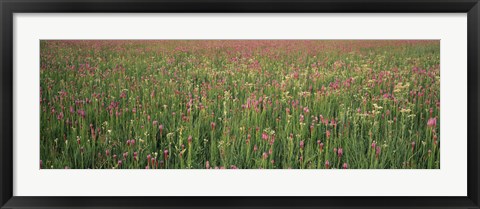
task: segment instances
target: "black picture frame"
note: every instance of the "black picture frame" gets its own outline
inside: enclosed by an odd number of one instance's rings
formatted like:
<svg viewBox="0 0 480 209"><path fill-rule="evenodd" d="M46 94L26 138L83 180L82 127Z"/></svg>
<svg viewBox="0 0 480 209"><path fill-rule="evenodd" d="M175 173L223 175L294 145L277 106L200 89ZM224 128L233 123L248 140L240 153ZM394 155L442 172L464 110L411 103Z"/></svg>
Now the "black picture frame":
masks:
<svg viewBox="0 0 480 209"><path fill-rule="evenodd" d="M463 208L468 209L479 208L479 153L480 149L478 141L480 136L479 117L480 82L479 65L480 56L479 49L479 21L480 5L478 0L336 0L233 0L229 1L213 0L97 0L74 1L60 0L0 0L1 20L1 54L0 59L1 67L0 116L1 120L0 137L0 202L1 208L213 208L340 208ZM468 23L468 159L468 195L464 197L364 197L359 196L353 197L25 197L13 196L13 120L13 110L15 106L13 99L13 13L156 13L166 13L257 13L261 12L270 13L418 13L467 13ZM450 181L455 179L446 179Z"/></svg>

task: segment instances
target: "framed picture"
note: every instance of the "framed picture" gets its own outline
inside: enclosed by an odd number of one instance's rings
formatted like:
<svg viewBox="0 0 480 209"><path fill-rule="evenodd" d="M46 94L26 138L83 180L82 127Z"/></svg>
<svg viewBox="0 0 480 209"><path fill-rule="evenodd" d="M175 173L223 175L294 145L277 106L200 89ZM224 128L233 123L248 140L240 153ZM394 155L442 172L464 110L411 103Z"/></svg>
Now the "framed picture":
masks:
<svg viewBox="0 0 480 209"><path fill-rule="evenodd" d="M51 1L1 1L1 99L1 129L0 198L1 208L208 208L212 207L251 208L372 208L479 208L478 82L479 78L479 5L477 0L391 1L292 1L272 0L223 2L214 0L184 1Z"/></svg>

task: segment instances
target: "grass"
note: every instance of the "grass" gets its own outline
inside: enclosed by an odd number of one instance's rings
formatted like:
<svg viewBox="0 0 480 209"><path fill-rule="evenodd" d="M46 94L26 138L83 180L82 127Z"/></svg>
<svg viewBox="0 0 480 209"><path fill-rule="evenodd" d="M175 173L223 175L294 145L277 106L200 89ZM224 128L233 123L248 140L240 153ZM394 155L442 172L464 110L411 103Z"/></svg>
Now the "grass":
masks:
<svg viewBox="0 0 480 209"><path fill-rule="evenodd" d="M440 46L439 41L293 41L265 40L261 41L207 40L185 41L57 41L41 41L40 168L57 169L202 169L206 168L277 169L341 169L440 169Z"/></svg>

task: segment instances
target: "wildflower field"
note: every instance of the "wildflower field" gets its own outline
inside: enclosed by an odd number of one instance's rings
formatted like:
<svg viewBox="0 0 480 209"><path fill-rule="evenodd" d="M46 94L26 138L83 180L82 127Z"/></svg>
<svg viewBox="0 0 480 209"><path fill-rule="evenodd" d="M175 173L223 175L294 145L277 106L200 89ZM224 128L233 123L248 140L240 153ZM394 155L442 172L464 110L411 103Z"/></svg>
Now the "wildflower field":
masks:
<svg viewBox="0 0 480 209"><path fill-rule="evenodd" d="M47 169L241 169L440 169L440 41L387 40L171 40L153 41L139 40L43 40L40 44L40 168Z"/></svg>

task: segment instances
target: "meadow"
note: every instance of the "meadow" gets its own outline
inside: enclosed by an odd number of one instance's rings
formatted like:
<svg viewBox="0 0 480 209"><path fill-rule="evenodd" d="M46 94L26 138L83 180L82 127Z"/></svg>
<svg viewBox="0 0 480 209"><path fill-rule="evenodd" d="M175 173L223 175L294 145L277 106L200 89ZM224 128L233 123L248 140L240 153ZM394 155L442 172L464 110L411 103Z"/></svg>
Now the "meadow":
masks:
<svg viewBox="0 0 480 209"><path fill-rule="evenodd" d="M42 40L40 47L40 169L49 169L440 169L440 41L419 40L180 40Z"/></svg>

